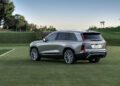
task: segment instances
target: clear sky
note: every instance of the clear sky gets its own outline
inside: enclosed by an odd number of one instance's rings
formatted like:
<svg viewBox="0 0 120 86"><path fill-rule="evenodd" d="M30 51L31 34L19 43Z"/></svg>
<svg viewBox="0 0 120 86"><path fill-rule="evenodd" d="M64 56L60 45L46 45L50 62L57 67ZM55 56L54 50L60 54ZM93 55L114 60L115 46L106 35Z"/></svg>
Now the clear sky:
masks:
<svg viewBox="0 0 120 86"><path fill-rule="evenodd" d="M100 27L100 21L104 21L106 22L106 26L116 26L120 25L120 0L13 0L14 3L16 7L15 10L14 14L16 13L24 15L26 19L29 23L34 23L38 25L52 25L56 27L58 29L67 29L65 30L71 29L69 30L74 29L78 30L83 29L88 29L90 25L91 26L96 26Z"/></svg>

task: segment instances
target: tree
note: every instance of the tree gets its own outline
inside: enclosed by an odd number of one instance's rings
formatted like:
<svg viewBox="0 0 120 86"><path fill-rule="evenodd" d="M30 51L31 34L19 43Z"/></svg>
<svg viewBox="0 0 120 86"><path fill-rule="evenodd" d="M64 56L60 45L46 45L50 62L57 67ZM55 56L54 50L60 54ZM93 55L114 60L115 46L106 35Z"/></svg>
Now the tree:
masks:
<svg viewBox="0 0 120 86"><path fill-rule="evenodd" d="M23 26L27 23L26 22L24 16L20 15L21 14L16 14L15 17L16 27L16 31L21 31Z"/></svg>
<svg viewBox="0 0 120 86"><path fill-rule="evenodd" d="M36 32L36 37L37 39L41 39L46 35L44 34L49 33L55 31L57 31L55 30L57 29L52 26L46 27L48 26L41 26L39 27L35 29L34 28L34 32Z"/></svg>
<svg viewBox="0 0 120 86"><path fill-rule="evenodd" d="M15 7L14 6L13 2L12 2L9 0L0 0L0 27L3 20L3 26L7 20L7 19L11 19L9 18L11 17Z"/></svg>
<svg viewBox="0 0 120 86"><path fill-rule="evenodd" d="M8 29L16 31L23 31L24 29L24 32L27 28L28 24L24 17L25 16L19 15L21 14L12 15L13 12L15 7L13 3L13 2L10 1L12 0L0 0L0 27L1 25L5 28L3 29Z"/></svg>
<svg viewBox="0 0 120 86"><path fill-rule="evenodd" d="M16 21L15 23L15 17L13 16L11 16L9 17L5 20L4 27L5 29L9 29L14 30L15 26Z"/></svg>
<svg viewBox="0 0 120 86"><path fill-rule="evenodd" d="M48 31L56 31L56 28L52 26L49 26L47 30Z"/></svg>
<svg viewBox="0 0 120 86"><path fill-rule="evenodd" d="M8 30L21 31L26 31L26 30L28 26L28 24L24 17L25 16L19 15L21 14L16 14L16 15L8 17L5 22L4 27L5 28L10 29Z"/></svg>
<svg viewBox="0 0 120 86"><path fill-rule="evenodd" d="M32 23L30 24L28 24L28 30L33 31L35 31L37 29L37 25L36 25Z"/></svg>

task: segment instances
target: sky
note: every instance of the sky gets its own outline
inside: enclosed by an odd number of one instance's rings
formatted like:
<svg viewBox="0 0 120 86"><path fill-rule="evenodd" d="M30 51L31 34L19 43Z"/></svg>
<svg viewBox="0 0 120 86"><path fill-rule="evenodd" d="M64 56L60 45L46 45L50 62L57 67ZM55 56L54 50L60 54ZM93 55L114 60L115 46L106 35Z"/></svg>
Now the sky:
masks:
<svg viewBox="0 0 120 86"><path fill-rule="evenodd" d="M108 27L112 26L116 26L120 25L120 0L13 0L15 7L15 8L14 14L20 14L24 15L26 19L29 23L33 23L39 25L37 26L44 25L42 26L47 25L47 26L51 25L55 27L60 30L82 30L87 29L92 26L102 27L100 25L100 21L105 21L105 26Z"/></svg>

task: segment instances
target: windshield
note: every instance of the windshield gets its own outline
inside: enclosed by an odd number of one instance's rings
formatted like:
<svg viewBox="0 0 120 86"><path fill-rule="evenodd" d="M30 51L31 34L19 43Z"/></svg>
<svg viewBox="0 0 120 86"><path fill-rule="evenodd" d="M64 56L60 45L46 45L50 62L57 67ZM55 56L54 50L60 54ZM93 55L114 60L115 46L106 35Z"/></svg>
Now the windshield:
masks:
<svg viewBox="0 0 120 86"><path fill-rule="evenodd" d="M103 39L100 33L83 33L83 39L86 40L97 41L101 41Z"/></svg>

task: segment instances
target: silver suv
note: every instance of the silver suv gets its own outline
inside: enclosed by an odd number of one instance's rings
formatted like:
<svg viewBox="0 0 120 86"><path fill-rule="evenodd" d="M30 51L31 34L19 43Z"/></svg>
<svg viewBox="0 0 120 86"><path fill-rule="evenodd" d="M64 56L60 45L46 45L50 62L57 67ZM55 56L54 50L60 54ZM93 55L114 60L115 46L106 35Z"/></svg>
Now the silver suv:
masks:
<svg viewBox="0 0 120 86"><path fill-rule="evenodd" d="M89 62L95 63L99 62L101 58L105 57L107 53L106 46L106 42L103 38L99 32L89 31L83 31L85 32L77 31L56 31L51 33L42 40L32 42L30 45L30 53L31 59L35 61L38 61L42 58L40 57L44 57L51 58L49 57L58 58L63 58L67 64L72 64L76 62L78 60L89 60Z"/></svg>

